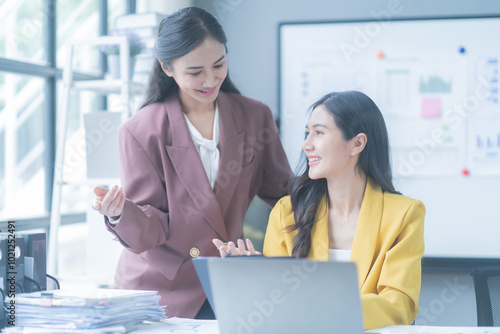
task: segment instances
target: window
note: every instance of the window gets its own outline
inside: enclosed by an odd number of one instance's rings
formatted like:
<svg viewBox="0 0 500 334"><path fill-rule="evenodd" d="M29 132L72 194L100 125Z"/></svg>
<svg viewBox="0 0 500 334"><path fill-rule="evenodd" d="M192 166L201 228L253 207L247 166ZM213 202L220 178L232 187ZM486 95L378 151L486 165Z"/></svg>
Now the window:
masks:
<svg viewBox="0 0 500 334"><path fill-rule="evenodd" d="M125 1L121 0L108 0L108 30L116 29L115 28L115 21L117 17L126 14L126 5Z"/></svg>
<svg viewBox="0 0 500 334"><path fill-rule="evenodd" d="M101 29L106 29L106 22L112 29L115 18L134 7L134 1L112 0L20 0L16 1L0 0L0 221L13 220L29 220L33 217L33 228L49 225L51 193L55 147L55 130L54 120L60 96L60 77L67 45L70 40L88 38L101 35ZM67 134L67 142L80 146L84 139L81 112L100 110L103 98L91 93L80 93L70 98L72 110L80 110L69 115ZM96 48L75 52L74 63L76 71L88 76L97 77L101 75L101 56ZM61 208L63 213L79 214L84 212L89 202L76 187L63 189L64 201ZM84 173L85 164L80 163L72 170L73 174ZM106 15L103 23L102 12ZM54 59L54 64L50 64L50 59Z"/></svg>
<svg viewBox="0 0 500 334"><path fill-rule="evenodd" d="M99 21L98 0L70 0L72 1L57 2L57 65L60 69L64 66L64 62L66 58L66 47L69 41L81 39L86 39L99 36ZM99 60L98 53L89 48L85 50L78 50L74 55L74 63L75 70L84 72L93 70L93 74L100 74L95 71L99 69Z"/></svg>
<svg viewBox="0 0 500 334"><path fill-rule="evenodd" d="M70 181L80 181L85 178L86 168L86 136L83 124L83 114L104 109L101 105L101 97L95 93L82 91L76 92L72 90L69 100L69 106L68 123L66 137L65 162L63 179ZM99 26L99 0L73 0L58 3L57 10L58 15L57 42L57 62L59 69L65 66L67 47L70 41L79 40L85 40L100 35ZM89 204L89 194L90 186L83 186L77 183L70 183L62 188L61 214L68 214L87 211ZM88 75L100 76L100 53L96 47L89 47L81 45L75 48L73 57L74 70ZM114 20L117 16L125 14L125 0L107 0L107 22L110 28L114 27ZM61 85L58 89L58 97L62 94Z"/></svg>
<svg viewBox="0 0 500 334"><path fill-rule="evenodd" d="M0 5L0 56L3 57L38 63L44 63L45 55L43 47L44 39L43 32L44 10L42 0L15 0L17 1L1 0Z"/></svg>
<svg viewBox="0 0 500 334"><path fill-rule="evenodd" d="M55 119L61 96L61 76L69 41L97 37L108 29L113 29L115 18L135 8L135 0L0 0L0 221L18 220L18 231L40 230L49 231L51 192L53 182L56 130ZM58 256L59 267L66 273L82 271L81 261L74 261L75 257L85 259L82 253L86 246L85 232L88 227L85 221L85 212L89 206L89 188L79 185L63 186L61 208L63 225L59 232L60 246ZM103 97L89 92L75 92L69 97L70 109L66 137L66 159L73 159L71 168L64 168L64 179L81 179L85 172L85 134L83 130L82 113L100 110L107 104ZM95 47L81 48L73 56L76 76L97 79L102 75L102 56Z"/></svg>
<svg viewBox="0 0 500 334"><path fill-rule="evenodd" d="M45 80L31 76L0 72L0 195L0 220L6 220L12 217L26 218L36 216L41 216L45 214L45 179L44 156L46 148L43 136L43 128L45 108L44 94Z"/></svg>

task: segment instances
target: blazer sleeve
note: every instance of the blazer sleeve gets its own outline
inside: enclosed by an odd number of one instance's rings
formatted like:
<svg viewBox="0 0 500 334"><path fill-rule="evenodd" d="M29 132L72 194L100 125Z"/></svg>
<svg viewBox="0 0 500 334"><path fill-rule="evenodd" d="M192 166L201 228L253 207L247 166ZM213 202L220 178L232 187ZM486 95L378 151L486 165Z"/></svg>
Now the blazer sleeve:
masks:
<svg viewBox="0 0 500 334"><path fill-rule="evenodd" d="M402 220L402 227L392 247L386 252L384 260L376 287L377 293L366 293L361 295L365 326L366 329L390 325L410 324L414 321L418 311L418 301L421 284L421 261L424 251L424 238L423 240L425 208L422 202L416 200L409 208Z"/></svg>
<svg viewBox="0 0 500 334"><path fill-rule="evenodd" d="M264 242L263 251L263 255L272 257L279 256L291 256L292 250L293 249L289 249L286 238L287 235L290 236L290 233L286 233L283 229L284 226L290 225L287 220L284 216L283 203L283 198L275 205L270 214Z"/></svg>
<svg viewBox="0 0 500 334"><path fill-rule="evenodd" d="M275 121L269 108L265 106L265 126L259 139L264 140L265 147L263 173L263 178L261 186L256 194L272 208L280 198L287 194L287 183L292 173L284 150L281 142L279 132Z"/></svg>
<svg viewBox="0 0 500 334"><path fill-rule="evenodd" d="M122 126L119 131L119 147L122 181L126 197L125 207L119 223L115 225L110 224L107 216L105 219L108 230L115 234L121 243L131 251L138 254L165 243L169 228L169 216L166 191L158 170L162 166L156 166L150 156L126 127Z"/></svg>

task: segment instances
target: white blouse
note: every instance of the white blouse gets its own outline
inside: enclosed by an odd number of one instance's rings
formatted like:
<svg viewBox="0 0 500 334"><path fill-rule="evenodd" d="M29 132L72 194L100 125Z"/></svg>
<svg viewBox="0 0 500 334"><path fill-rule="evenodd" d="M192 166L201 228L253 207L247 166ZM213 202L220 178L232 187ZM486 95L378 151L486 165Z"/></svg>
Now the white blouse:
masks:
<svg viewBox="0 0 500 334"><path fill-rule="evenodd" d="M350 262L351 250L335 249L329 249L329 261L340 262Z"/></svg>
<svg viewBox="0 0 500 334"><path fill-rule="evenodd" d="M219 140L219 114L217 105L216 104L213 126L213 139L211 140L204 138L201 134L191 122L185 114L184 115L191 137L199 154L210 184L212 189L214 190L216 180L219 166L220 152L218 148Z"/></svg>
<svg viewBox="0 0 500 334"><path fill-rule="evenodd" d="M219 164L220 154L218 147L219 141L219 124L218 107L216 106L215 110L213 130L213 140L209 140L203 137L199 131L194 126L189 120L185 113L184 115L191 137L199 154L210 184L214 191L215 183L216 182ZM111 224L116 226L120 221L120 219L115 220L108 217Z"/></svg>

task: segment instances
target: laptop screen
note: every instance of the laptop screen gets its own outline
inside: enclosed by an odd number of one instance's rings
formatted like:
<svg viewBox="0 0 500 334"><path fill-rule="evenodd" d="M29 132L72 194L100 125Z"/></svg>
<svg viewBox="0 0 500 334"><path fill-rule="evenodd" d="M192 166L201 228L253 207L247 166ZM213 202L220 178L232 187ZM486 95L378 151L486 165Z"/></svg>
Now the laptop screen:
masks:
<svg viewBox="0 0 500 334"><path fill-rule="evenodd" d="M204 258L200 257L193 260L204 289L214 310L222 334L229 333L247 334L254 333L305 333L320 332L343 333L363 333L363 323L355 263L348 262L321 262L304 259L261 257Z"/></svg>

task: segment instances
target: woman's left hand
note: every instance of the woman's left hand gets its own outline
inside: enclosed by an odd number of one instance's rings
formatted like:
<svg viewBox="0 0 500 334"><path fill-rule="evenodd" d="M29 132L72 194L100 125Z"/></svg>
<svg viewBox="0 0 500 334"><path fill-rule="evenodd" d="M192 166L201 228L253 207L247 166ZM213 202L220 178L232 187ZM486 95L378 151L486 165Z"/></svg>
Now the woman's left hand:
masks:
<svg viewBox="0 0 500 334"><path fill-rule="evenodd" d="M229 241L231 242L225 243L218 239L213 239L212 241L219 251L222 258L229 256L243 256L262 255L262 253L256 251L251 240L247 238L246 243L242 239L238 239L236 247L235 242Z"/></svg>

